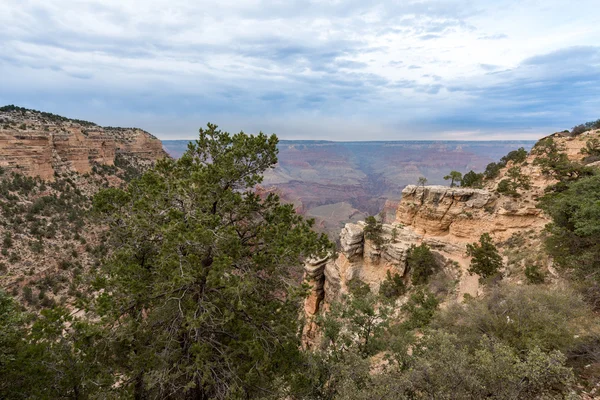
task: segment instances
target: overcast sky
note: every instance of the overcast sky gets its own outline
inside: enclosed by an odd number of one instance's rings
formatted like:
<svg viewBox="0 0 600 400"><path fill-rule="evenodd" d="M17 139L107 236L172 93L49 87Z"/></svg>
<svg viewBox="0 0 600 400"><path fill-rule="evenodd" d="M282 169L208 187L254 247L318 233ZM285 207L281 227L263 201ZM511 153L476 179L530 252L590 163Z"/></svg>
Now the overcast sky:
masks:
<svg viewBox="0 0 600 400"><path fill-rule="evenodd" d="M97 122L104 125L139 126L164 139L195 138L198 127L210 121L232 131L277 133L283 139L371 140L380 139L531 139L600 117L600 16L598 0L509 0L337 1L183 0L2 0L0 6L0 104L14 104Z"/></svg>

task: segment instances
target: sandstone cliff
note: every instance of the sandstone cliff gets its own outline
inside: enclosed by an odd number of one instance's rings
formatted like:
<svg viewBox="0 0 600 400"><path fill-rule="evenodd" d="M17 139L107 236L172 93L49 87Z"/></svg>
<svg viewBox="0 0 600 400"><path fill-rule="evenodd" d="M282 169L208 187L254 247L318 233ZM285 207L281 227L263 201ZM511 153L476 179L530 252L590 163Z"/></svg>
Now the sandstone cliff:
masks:
<svg viewBox="0 0 600 400"><path fill-rule="evenodd" d="M47 180L53 180L55 172L68 171L83 173L89 172L94 164L113 165L117 154L143 161L155 161L166 156L160 141L149 133L137 128L122 128L102 127L90 122L69 119L51 114L10 106L0 108L0 167L31 176L38 176Z"/></svg>
<svg viewBox="0 0 600 400"><path fill-rule="evenodd" d="M412 245L427 244L438 258L447 279L455 281L447 299L461 299L466 294L477 296L480 292L478 277L468 273L469 259L465 256L466 244L477 241L482 233L489 233L504 253L506 267L505 276L511 279L511 273L518 281L519 275L510 270L511 266L522 269L520 263L524 261L523 248L511 250L505 244L527 234L527 251L535 256L536 251L541 249L540 233L549 220L536 205L538 198L544 194L545 189L556 181L542 173L541 168L534 163L535 156L530 154L520 166L522 173L530 179L530 189L520 191L519 196L507 196L497 192L498 183L505 178L507 171L513 165L510 161L495 179L486 182L482 189L440 186L406 186L402 192L402 198L396 209L394 222L383 225L383 245L378 247L364 237L364 223L348 224L341 230L339 252L335 257L306 265L306 277L313 290L306 304L306 313L309 318L348 291L348 283L354 279L359 279L369 285L375 293L389 272L399 274L408 283L409 273L406 263L408 251ZM571 161L581 161L584 157L581 150L590 138L600 138L600 131L592 131L576 137L560 134L551 135L558 145ZM544 259L550 274L554 274L550 260ZM308 340L315 334L309 331Z"/></svg>

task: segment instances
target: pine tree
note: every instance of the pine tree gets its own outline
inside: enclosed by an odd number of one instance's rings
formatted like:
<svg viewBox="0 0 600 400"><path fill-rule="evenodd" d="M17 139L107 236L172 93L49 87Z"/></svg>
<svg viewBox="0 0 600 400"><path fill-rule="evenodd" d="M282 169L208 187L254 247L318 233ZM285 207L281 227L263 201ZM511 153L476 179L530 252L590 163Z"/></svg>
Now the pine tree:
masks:
<svg viewBox="0 0 600 400"><path fill-rule="evenodd" d="M461 173L457 171L451 171L448 175L444 176L444 180L449 180L451 181L450 186L451 187L459 186L462 180L462 173Z"/></svg>

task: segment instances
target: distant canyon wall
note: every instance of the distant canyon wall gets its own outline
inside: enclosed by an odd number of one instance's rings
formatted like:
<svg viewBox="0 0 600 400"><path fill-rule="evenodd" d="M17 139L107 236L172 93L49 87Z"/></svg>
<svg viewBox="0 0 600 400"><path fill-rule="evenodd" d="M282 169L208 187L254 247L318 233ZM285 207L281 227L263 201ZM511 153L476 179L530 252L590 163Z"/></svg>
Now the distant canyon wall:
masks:
<svg viewBox="0 0 600 400"><path fill-rule="evenodd" d="M54 179L54 173L65 169L82 173L89 172L95 163L113 165L116 155L132 156L140 160L155 161L168 155L163 149L161 141L143 130L134 128L104 128L93 124L85 125L67 120L52 121L40 113L31 111L21 112L0 112L0 167L31 176L37 176L49 180Z"/></svg>

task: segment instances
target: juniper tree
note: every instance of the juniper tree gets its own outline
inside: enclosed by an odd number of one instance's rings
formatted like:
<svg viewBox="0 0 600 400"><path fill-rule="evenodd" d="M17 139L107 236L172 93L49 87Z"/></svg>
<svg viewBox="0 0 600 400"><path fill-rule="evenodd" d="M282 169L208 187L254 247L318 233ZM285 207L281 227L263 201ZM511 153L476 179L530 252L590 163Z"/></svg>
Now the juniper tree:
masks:
<svg viewBox="0 0 600 400"><path fill-rule="evenodd" d="M123 380L118 389L136 398L188 398L193 399L250 397L270 392L277 377L289 372L299 354L299 313L303 291L294 281L303 256L323 255L332 248L326 237L310 230L313 224L295 213L292 205L281 203L273 193L261 199L253 188L262 181L262 173L277 162L277 136L237 134L231 135L208 123L207 129L200 129L199 140L189 144L187 152L178 160L165 159L128 186L127 190L107 189L94 198L94 208L105 217L111 228L111 242L115 250L107 260L97 280L98 286L104 290L98 301L98 310L111 330L111 338L119 350L115 355Z"/></svg>
<svg viewBox="0 0 600 400"><path fill-rule="evenodd" d="M478 274L484 279L495 275L502 266L502 258L493 243L491 237L488 233L483 233L480 238L479 243L467 244L467 255L472 257L471 263L468 271L471 274Z"/></svg>
<svg viewBox="0 0 600 400"><path fill-rule="evenodd" d="M365 220L364 234L366 239L371 241L377 246L381 246L384 242L383 235L383 226L381 222L377 220L375 216L368 216Z"/></svg>

